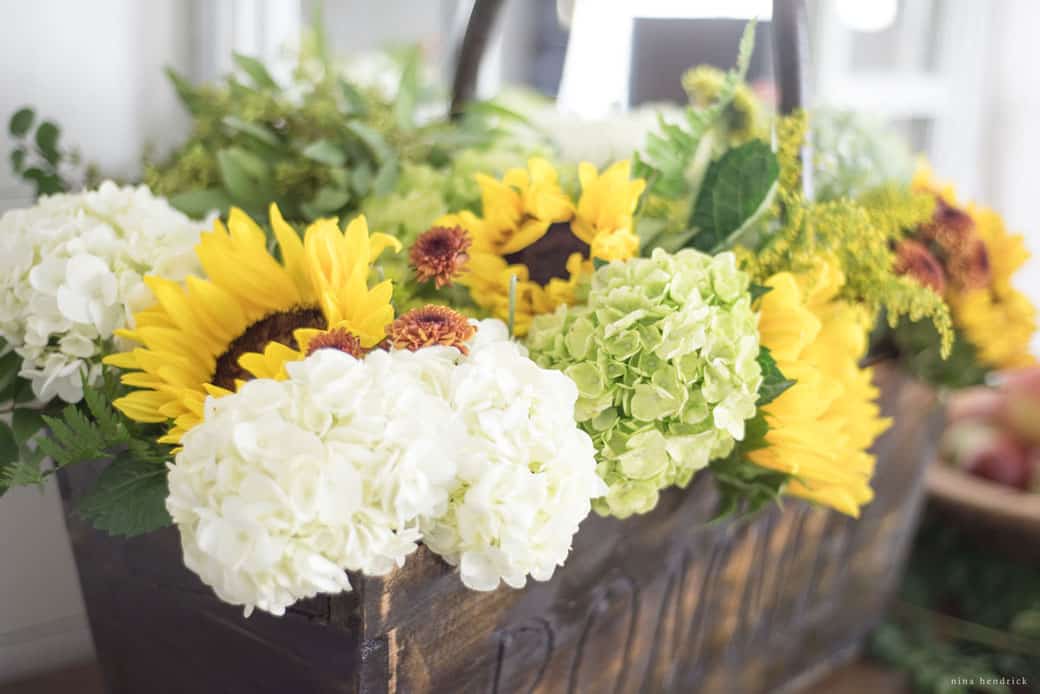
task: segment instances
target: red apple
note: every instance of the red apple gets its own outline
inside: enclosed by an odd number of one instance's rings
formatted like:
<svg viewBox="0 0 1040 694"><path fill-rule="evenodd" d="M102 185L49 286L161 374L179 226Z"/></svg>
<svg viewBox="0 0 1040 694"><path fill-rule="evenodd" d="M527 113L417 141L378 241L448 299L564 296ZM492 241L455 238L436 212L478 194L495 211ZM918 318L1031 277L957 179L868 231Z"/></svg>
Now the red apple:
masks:
<svg viewBox="0 0 1040 694"><path fill-rule="evenodd" d="M1024 450L1012 439L1006 435L993 438L989 444L975 451L965 462L965 468L972 474L1008 487L1025 490L1030 487L1032 476L1031 467L1026 458Z"/></svg>
<svg viewBox="0 0 1040 694"><path fill-rule="evenodd" d="M986 386L979 386L961 390L951 394L947 403L947 410L946 414L948 422L957 422L971 419L996 420L1002 412L1005 398L1002 392Z"/></svg>

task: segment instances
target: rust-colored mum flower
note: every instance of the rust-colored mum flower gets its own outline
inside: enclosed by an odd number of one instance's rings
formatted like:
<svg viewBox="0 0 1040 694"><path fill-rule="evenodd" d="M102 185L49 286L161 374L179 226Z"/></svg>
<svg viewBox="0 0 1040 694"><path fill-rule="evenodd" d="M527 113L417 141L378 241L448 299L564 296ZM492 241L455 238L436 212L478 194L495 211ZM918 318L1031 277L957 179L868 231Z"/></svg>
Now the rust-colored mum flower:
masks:
<svg viewBox="0 0 1040 694"><path fill-rule="evenodd" d="M969 213L950 204L938 197L933 220L922 228L921 235L925 240L933 242L944 257L946 270L952 283L963 289L974 289L987 287L991 280L990 265L987 251L984 243L978 234L974 220Z"/></svg>
<svg viewBox="0 0 1040 694"><path fill-rule="evenodd" d="M461 272L469 257L467 252L472 242L466 231L460 227L434 226L420 235L410 250L409 257L412 265L420 282L434 281L438 289L451 285L453 279Z"/></svg>
<svg viewBox="0 0 1040 694"><path fill-rule="evenodd" d="M365 352L358 337L343 328L335 328L314 336L307 345L307 352L308 356L321 349L336 349L359 359L364 356Z"/></svg>
<svg viewBox="0 0 1040 694"><path fill-rule="evenodd" d="M940 295L944 293L946 285L945 274L941 264L931 252L921 243L908 239L902 241L896 250L896 258L895 269L897 273L911 276L923 285L931 288Z"/></svg>
<svg viewBox="0 0 1040 694"><path fill-rule="evenodd" d="M387 339L394 348L415 351L424 347L437 345L457 347L463 354L469 354L465 342L476 334L476 327L469 323L465 316L445 306L428 305L423 307L410 310L395 320L387 329Z"/></svg>

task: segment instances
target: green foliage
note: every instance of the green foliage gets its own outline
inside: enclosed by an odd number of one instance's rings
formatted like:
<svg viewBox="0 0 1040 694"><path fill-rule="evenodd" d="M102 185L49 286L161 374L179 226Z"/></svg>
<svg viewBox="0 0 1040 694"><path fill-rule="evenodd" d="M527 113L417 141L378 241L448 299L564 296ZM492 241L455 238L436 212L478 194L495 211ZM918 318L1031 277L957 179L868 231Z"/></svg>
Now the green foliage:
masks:
<svg viewBox="0 0 1040 694"><path fill-rule="evenodd" d="M97 528L113 534L132 536L163 527L171 522L165 508L166 486L166 462L172 458L172 448L155 442L155 428L133 423L109 404L122 390L114 374L107 371L102 385L97 388L84 384L84 401L52 413L24 408L14 409L12 427L0 426L0 492L19 486L38 486L59 469L81 463L100 460L111 461L99 477L95 487L82 501L79 512ZM44 466L45 458L50 460L50 466Z"/></svg>
<svg viewBox="0 0 1040 694"><path fill-rule="evenodd" d="M708 167L689 224L695 231L691 246L706 252L718 252L732 245L736 237L768 204L769 195L777 179L779 170L777 159L767 143L760 140L753 140L730 150Z"/></svg>
<svg viewBox="0 0 1040 694"><path fill-rule="evenodd" d="M911 230L931 217L935 202L931 197L895 187L877 189L855 201L844 199L817 202L806 199L802 190L800 153L808 123L803 113L779 119L777 129L780 171L772 220L755 239L741 250L743 264L757 282L763 282L775 272L812 270L824 258L834 259L842 270L845 280L841 293L842 298L865 306L874 316L884 312L893 326L903 317L913 321L929 319L941 336L940 350L944 357L952 347L953 330L950 312L942 297L913 280L896 273L893 247Z"/></svg>
<svg viewBox="0 0 1040 694"><path fill-rule="evenodd" d="M762 346L757 360L762 370L763 382L759 390L759 397L755 405L761 407L770 403L795 384L794 380L786 378L780 369L768 348Z"/></svg>
<svg viewBox="0 0 1040 694"><path fill-rule="evenodd" d="M172 521L165 507L165 502L168 492L166 469L161 465L146 465L131 454L125 452L116 456L100 475L94 490L81 500L78 512L96 528L114 535L133 536L153 531L170 525Z"/></svg>
<svg viewBox="0 0 1040 694"><path fill-rule="evenodd" d="M681 126L667 123L661 118L659 122L661 133L652 133L648 136L645 156L635 156L634 175L648 180L648 193L669 198L677 198L695 195L698 182L696 173L689 170L695 159L699 148L707 135L721 123L725 110L731 103L738 87L745 78L754 44L755 25L753 21L747 25L740 42L736 67L727 73L720 84L714 101L706 107L690 107L684 112L685 121Z"/></svg>
<svg viewBox="0 0 1040 694"><path fill-rule="evenodd" d="M1040 680L1040 572L1035 565L1002 554L980 537L971 536L939 517L927 518L916 539L898 603L889 620L872 635L871 652L878 659L909 674L916 692L931 694L1020 691L1001 685L981 685L979 680L1022 679L1031 684ZM951 685L953 678L977 682L973 685Z"/></svg>
<svg viewBox="0 0 1040 694"><path fill-rule="evenodd" d="M953 388L962 388L983 383L989 368L979 360L974 346L956 331L949 355L944 359L941 354L941 338L931 321L911 321L904 318L893 328L888 328L885 332L894 347L902 366L920 380L935 385Z"/></svg>
<svg viewBox="0 0 1040 694"><path fill-rule="evenodd" d="M62 164L67 162L78 163L78 157L75 153L62 149L60 145L60 129L53 121L45 120L37 124L35 110L25 106L12 115L9 122L8 131L13 142L13 146L9 156L12 173L34 187L36 196L65 192L71 187L61 172Z"/></svg>
<svg viewBox="0 0 1040 694"><path fill-rule="evenodd" d="M268 203L276 202L287 219L301 223L328 216L348 217L359 212L367 199L395 192L403 168L409 163L447 164L460 146L485 147L501 134L496 125L502 114L490 116L476 108L456 123L441 119L419 124L418 109L429 104L432 90L421 81L421 56L416 48L397 54L400 77L396 94L389 99L376 89L350 83L330 57L320 24L305 43L292 84L279 84L260 61L237 53L233 58L238 71L219 84L195 86L173 71L166 71L180 99L193 118L192 136L166 160L146 163L145 181L155 193L168 196L175 207L196 218L214 209L223 214L236 205L258 220L266 217Z"/></svg>
<svg viewBox="0 0 1040 694"><path fill-rule="evenodd" d="M758 359L763 379L757 403L758 410L753 418L746 423L746 435L726 457L711 462L709 466L716 484L720 497L716 520L737 515L752 515L770 503L779 503L785 486L790 478L788 474L760 467L748 459L748 453L767 447L766 436L769 430L768 419L761 408L774 400L796 383L782 373L768 349L761 346Z"/></svg>

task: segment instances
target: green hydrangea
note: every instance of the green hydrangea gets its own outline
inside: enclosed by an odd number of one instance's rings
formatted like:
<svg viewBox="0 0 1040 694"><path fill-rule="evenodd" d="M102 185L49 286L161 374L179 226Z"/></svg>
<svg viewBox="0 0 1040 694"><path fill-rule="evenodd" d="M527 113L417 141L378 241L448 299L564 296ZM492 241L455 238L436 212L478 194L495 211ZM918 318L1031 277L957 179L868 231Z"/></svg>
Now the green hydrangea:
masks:
<svg viewBox="0 0 1040 694"><path fill-rule="evenodd" d="M596 511L621 517L649 511L657 504L659 490L672 485L686 486L696 472L712 460L726 456L745 435L745 421L755 416L757 395L762 382L756 314L752 311L748 276L738 268L733 253L710 256L689 248L673 255L657 248L650 257L603 265L593 275L586 306L562 307L533 321L527 340L533 358L543 366L563 371L579 386L576 418L597 446L598 472L610 488L606 496L593 502Z"/></svg>

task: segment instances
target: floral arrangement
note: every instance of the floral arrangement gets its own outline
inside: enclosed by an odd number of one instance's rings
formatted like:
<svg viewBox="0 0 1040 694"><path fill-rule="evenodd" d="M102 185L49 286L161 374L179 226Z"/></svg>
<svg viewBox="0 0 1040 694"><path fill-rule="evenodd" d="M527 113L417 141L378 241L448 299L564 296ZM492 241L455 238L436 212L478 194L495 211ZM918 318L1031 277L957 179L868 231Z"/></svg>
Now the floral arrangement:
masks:
<svg viewBox="0 0 1040 694"><path fill-rule="evenodd" d="M1014 286L1014 275L1030 257L1022 237L1007 230L1000 215L994 210L973 204L960 206L952 186L938 183L927 166L921 166L911 183L913 190L934 200L934 213L915 227L898 246L897 269L943 296L950 305L956 335L955 358L946 363L936 359L929 345L930 337L920 326L908 325L896 332L893 339L901 347L916 370L932 380L951 385L973 385L981 382L989 370L1012 369L1033 365L1037 360L1030 352L1030 341L1037 330L1037 311L1028 298Z"/></svg>
<svg viewBox="0 0 1040 694"><path fill-rule="evenodd" d="M39 483L55 471L85 461L109 460L79 511L102 531L129 536L176 525L187 566L229 603L280 615L299 599L351 589L349 572L380 576L402 565L420 543L458 569L461 582L476 591L549 579L570 553L571 540L590 511L620 518L653 511L662 493L710 476L720 491L719 515L747 513L791 495L855 516L871 498L872 444L884 428L870 369L861 366L876 318L930 320L947 344L953 336L944 296L902 271L896 247L935 207L928 195L886 190L861 198L815 199L800 184L805 114L772 119L743 84L754 27L742 39L737 68L727 73L696 69L686 78L692 101L678 122L662 122L640 155L606 165L560 165L550 153L499 130L478 146L451 149L444 142L473 142L474 121L418 123L414 108L415 67L404 67L396 101L380 102L322 62L299 103L289 100L259 62L237 58L250 84L233 79L221 90L175 83L195 117L195 133L171 159L145 173L152 188L192 214L219 211L205 232L141 188L120 206L114 185L70 198L43 198L33 209L11 213L24 266L0 326L31 379L45 351L81 359L34 390L41 401L56 393L72 404L41 403L0 462L0 489ZM79 210L59 241L52 219L71 203L100 209L98 220Z"/></svg>

